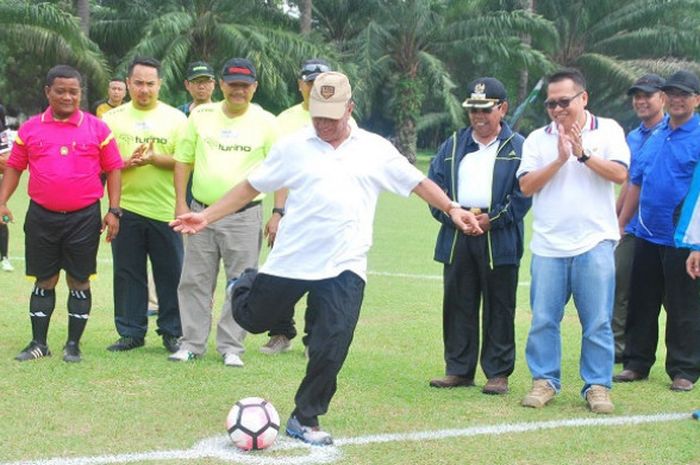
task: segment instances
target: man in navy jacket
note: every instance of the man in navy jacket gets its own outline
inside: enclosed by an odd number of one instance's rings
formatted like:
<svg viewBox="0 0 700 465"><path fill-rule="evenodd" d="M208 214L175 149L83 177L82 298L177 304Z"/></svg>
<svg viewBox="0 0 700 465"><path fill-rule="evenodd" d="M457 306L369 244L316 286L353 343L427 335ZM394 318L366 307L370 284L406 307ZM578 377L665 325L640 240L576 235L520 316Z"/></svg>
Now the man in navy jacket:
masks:
<svg viewBox="0 0 700 465"><path fill-rule="evenodd" d="M477 215L483 234L466 235L455 229L448 216L436 209L431 209L432 214L442 225L438 235L434 259L444 264L443 333L446 376L431 380L430 385L437 388L473 386L479 351L479 308L483 300L483 339L480 362L488 381L482 391L487 394L505 394L508 390L508 377L513 373L515 358L514 321L519 263L523 253L523 219L532 202L522 195L515 175L520 164L523 137L513 131L503 120L508 110L507 94L503 84L495 78L485 77L471 82L468 87L468 96L463 105L469 112L470 126L456 132L441 145L430 166L429 177L445 190L449 197Z"/></svg>

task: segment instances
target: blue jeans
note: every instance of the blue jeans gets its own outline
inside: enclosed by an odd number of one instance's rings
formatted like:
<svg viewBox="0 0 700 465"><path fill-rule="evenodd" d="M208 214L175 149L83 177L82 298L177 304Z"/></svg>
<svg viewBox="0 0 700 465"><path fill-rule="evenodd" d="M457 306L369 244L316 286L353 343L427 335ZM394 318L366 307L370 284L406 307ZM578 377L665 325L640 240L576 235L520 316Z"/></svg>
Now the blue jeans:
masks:
<svg viewBox="0 0 700 465"><path fill-rule="evenodd" d="M546 379L558 393L561 387L561 343L560 324L564 314L564 309L572 294L582 327L582 339L580 361L580 375L584 382L583 394L594 384L611 388L614 359L614 341L611 329L611 320L615 286L614 242L606 239L585 253L572 257L556 258L533 255L531 265L531 295L532 320L526 348L526 359L534 380Z"/></svg>

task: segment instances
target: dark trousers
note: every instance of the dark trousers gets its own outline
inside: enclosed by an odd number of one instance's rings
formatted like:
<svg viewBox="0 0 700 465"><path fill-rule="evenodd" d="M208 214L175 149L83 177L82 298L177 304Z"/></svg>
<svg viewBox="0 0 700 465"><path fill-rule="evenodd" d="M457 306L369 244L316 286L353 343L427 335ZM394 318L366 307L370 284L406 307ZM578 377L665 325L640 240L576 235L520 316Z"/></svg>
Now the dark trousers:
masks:
<svg viewBox="0 0 700 465"><path fill-rule="evenodd" d="M624 234L615 249L615 297L613 311L613 316L611 324L615 343L615 356L616 360L621 359L625 346L625 327L628 310L632 269L634 259L635 241L634 235L630 234Z"/></svg>
<svg viewBox="0 0 700 465"><path fill-rule="evenodd" d="M154 281L159 304L157 322L159 335L182 336L177 292L183 261L183 245L181 236L170 228L167 222L158 221L125 210L120 223L119 235L112 241L112 250L114 274L114 295L115 323L118 333L125 337L144 338L147 331L148 290L146 268L146 260L150 259L153 271Z"/></svg>
<svg viewBox="0 0 700 465"><path fill-rule="evenodd" d="M302 341L304 346L308 346L308 342L310 337L310 331L313 326L313 320L315 319L317 310L315 304L311 298L307 296L307 304L304 315L305 324L304 327L304 334ZM283 335L290 340L297 336L297 332L294 321L292 318L291 320L279 323L275 327L271 328L268 334L271 337L278 335Z"/></svg>
<svg viewBox="0 0 700 465"><path fill-rule="evenodd" d="M305 375L296 393L294 414L304 426L318 426L318 416L326 413L337 386L337 376L347 355L358 319L364 292L365 282L353 272L346 271L333 278L314 281L292 279L263 274L250 269L242 274L232 291L232 309L234 318L239 325L249 332L256 334L267 331L277 323L290 320L293 316L295 304L308 292L309 298L319 305L310 333L309 344L309 358Z"/></svg>
<svg viewBox="0 0 700 465"><path fill-rule="evenodd" d="M518 279L518 265L508 265L489 267L487 236L468 236L459 234L456 242L453 262L444 266L443 326L444 356L446 364L446 374L474 378L479 354L479 309L483 299L483 342L481 348L481 366L487 378L511 376L514 368L515 356L514 323L516 295Z"/></svg>
<svg viewBox="0 0 700 465"><path fill-rule="evenodd" d="M700 279L693 280L686 274L685 263L689 254L689 250L657 245L636 237L630 296L626 327L626 343L624 355L624 367L646 375L650 370L655 361L655 355L659 333L658 320L662 303L667 312L665 341L667 349L666 364L666 371L671 379L680 376L694 382L700 377Z"/></svg>

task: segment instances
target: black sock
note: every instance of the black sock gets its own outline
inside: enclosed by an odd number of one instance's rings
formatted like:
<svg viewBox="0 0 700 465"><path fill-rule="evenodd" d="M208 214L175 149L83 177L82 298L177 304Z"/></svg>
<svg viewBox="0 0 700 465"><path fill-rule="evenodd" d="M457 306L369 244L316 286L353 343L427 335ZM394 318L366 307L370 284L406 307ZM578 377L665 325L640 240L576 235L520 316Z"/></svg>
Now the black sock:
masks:
<svg viewBox="0 0 700 465"><path fill-rule="evenodd" d="M8 256L9 229L6 224L0 224L0 258L4 258Z"/></svg>
<svg viewBox="0 0 700 465"><path fill-rule="evenodd" d="M67 304L69 320L68 329L68 342L72 342L79 343L81 337L85 328L91 308L91 292L89 288L86 290L70 290Z"/></svg>
<svg viewBox="0 0 700 465"><path fill-rule="evenodd" d="M29 311L32 327L32 334L33 340L40 344L47 345L47 336L50 319L55 307L55 291L52 289L45 289L35 286L30 298Z"/></svg>

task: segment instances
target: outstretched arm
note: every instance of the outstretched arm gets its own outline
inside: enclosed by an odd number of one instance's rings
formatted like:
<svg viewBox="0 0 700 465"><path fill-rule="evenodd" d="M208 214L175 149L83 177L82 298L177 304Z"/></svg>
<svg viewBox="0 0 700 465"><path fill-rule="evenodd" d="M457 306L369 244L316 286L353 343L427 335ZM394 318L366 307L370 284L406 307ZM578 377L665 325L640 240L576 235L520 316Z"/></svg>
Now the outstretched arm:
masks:
<svg viewBox="0 0 700 465"><path fill-rule="evenodd" d="M235 186L215 203L202 211L197 213L187 213L179 216L169 224L175 231L187 234L193 234L199 232L209 224L214 222L231 213L238 211L255 198L260 192L254 189L248 181L245 180Z"/></svg>

